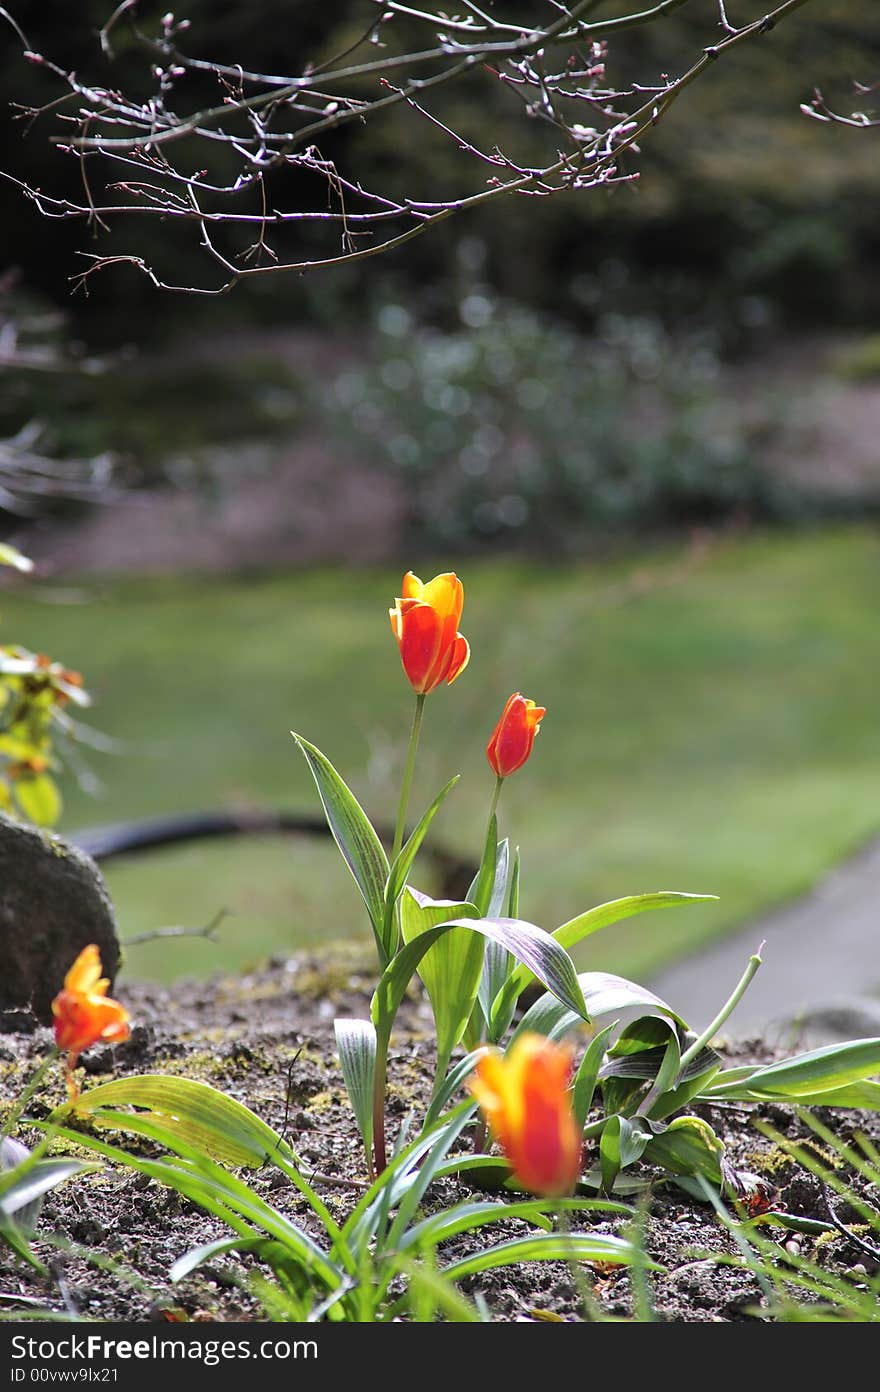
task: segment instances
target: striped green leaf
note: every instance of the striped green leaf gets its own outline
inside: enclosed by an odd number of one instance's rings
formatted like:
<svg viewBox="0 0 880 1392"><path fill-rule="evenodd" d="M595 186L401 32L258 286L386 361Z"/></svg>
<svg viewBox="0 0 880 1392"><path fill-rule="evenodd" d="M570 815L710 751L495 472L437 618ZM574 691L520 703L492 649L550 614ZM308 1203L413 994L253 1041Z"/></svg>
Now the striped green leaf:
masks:
<svg viewBox="0 0 880 1392"><path fill-rule="evenodd" d="M438 939L455 928L462 927L501 945L520 961L526 963L531 971L562 1004L564 1009L579 1019L590 1021L570 956L552 937L538 926L519 919L495 918L457 918L425 930L402 948L388 965L374 993L370 1012L381 1039L389 1035L393 1020L411 978L426 953Z"/></svg>
<svg viewBox="0 0 880 1392"><path fill-rule="evenodd" d="M289 1156L289 1149L278 1134L245 1106L205 1083L181 1077L157 1075L138 1075L110 1081L86 1092L75 1103L75 1115L90 1117L100 1125L102 1109L128 1105L136 1107L160 1123L165 1130L218 1162L235 1167L258 1167L282 1151ZM67 1113L65 1106L59 1114Z"/></svg>
<svg viewBox="0 0 880 1392"><path fill-rule="evenodd" d="M435 1021L439 1067L444 1073L453 1049L462 1037L475 1002L483 968L484 940L481 935L465 928L456 928L440 937L421 959L418 969L430 999ZM455 918L477 918L477 909L473 904L434 900L408 886L402 897L400 919L404 944L412 942L428 929Z"/></svg>
<svg viewBox="0 0 880 1392"><path fill-rule="evenodd" d="M369 1156L373 1138L373 1097L375 1084L377 1049L376 1027L370 1022L358 1019L338 1019L333 1022L344 1081L369 1161Z"/></svg>
<svg viewBox="0 0 880 1392"><path fill-rule="evenodd" d="M391 930L386 928L385 893L390 872L387 857L376 832L354 795L333 766L319 750L295 732L291 732L310 768L322 803L330 830L361 893L370 918L382 962L387 962L392 952Z"/></svg>
<svg viewBox="0 0 880 1392"><path fill-rule="evenodd" d="M455 775L442 789L423 815L391 866L385 893L385 906L383 939L388 942L392 942L394 910L406 883L406 879L433 820L446 797L460 779L460 775Z"/></svg>
<svg viewBox="0 0 880 1392"><path fill-rule="evenodd" d="M442 1273L447 1279L456 1280L485 1271L528 1261L563 1261L568 1260L626 1265L637 1265L653 1271L663 1269L645 1256L644 1252L623 1238L607 1235L587 1233L558 1234L558 1233L532 1235L506 1242L481 1251L441 1268Z"/></svg>
<svg viewBox="0 0 880 1392"><path fill-rule="evenodd" d="M718 896L666 891L660 891L613 900L595 907L566 922L554 931L552 936L566 949L570 949L589 935L626 918L656 909L679 906L716 900ZM504 988L503 1008L508 1009L510 996L515 1000L532 978L527 968L521 965L511 976ZM501 1003L496 1002L495 1011L501 1009Z"/></svg>

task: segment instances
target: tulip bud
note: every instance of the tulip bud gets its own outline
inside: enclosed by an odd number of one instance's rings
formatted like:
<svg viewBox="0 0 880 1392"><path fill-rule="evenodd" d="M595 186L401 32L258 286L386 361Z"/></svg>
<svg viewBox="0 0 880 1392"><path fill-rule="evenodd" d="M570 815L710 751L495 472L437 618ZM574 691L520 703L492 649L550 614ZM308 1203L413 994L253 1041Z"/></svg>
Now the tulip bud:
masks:
<svg viewBox="0 0 880 1392"><path fill-rule="evenodd" d="M128 1013L122 1005L106 995L110 980L101 977L102 969L98 947L92 943L82 950L65 977L64 986L51 1003L55 1020L55 1041L58 1048L66 1053L66 1080L71 1101L77 1097L78 1091L72 1076L80 1054L97 1041L120 1042L128 1038L130 1033Z"/></svg>
<svg viewBox="0 0 880 1392"><path fill-rule="evenodd" d="M529 758L546 709L537 705L517 692L509 698L499 721L489 741L486 751L489 763L498 778L505 778L520 768Z"/></svg>
<svg viewBox="0 0 880 1392"><path fill-rule="evenodd" d="M497 1049L490 1049L480 1060L467 1086L485 1114L493 1137L499 1142L517 1178L527 1190L546 1197L571 1194L580 1172L583 1145L581 1132L574 1115L570 1090L573 1057L571 1049L533 1033L526 1033L515 1040L506 1056Z"/></svg>

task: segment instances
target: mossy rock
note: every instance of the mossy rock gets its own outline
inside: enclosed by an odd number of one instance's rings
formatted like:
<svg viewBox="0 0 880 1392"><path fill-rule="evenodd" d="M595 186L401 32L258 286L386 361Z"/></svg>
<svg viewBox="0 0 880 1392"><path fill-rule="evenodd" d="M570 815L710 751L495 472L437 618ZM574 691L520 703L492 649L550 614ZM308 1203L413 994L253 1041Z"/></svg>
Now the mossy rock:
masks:
<svg viewBox="0 0 880 1392"><path fill-rule="evenodd" d="M45 1023L51 1021L51 1001L63 984L64 976L83 947L92 942L98 946L105 975L113 981L120 962L120 947L113 908L99 869L89 857L54 835L20 824L0 814L0 1030L22 1028L22 1011Z"/></svg>

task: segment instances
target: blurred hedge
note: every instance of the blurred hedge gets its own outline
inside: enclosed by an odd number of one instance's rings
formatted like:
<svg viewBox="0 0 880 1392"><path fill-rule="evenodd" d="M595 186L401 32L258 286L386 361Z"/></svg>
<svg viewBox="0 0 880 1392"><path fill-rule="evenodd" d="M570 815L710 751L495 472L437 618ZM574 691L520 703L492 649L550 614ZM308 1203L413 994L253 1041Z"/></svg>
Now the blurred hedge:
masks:
<svg viewBox="0 0 880 1392"><path fill-rule="evenodd" d="M729 340L769 321L819 325L871 322L880 310L880 220L877 216L878 137L810 121L798 109L816 84L845 109L854 79L873 80L880 70L880 7L868 0L814 0L762 41L739 48L682 96L673 112L644 145L638 184L551 199L507 199L416 241L392 257L308 281L269 278L210 308L213 323L259 314L262 319L359 317L366 295L406 297L425 316L442 321L462 264L462 242L482 262L480 275L502 295L591 325L608 310L657 312L668 322L721 321ZM192 19L189 52L277 72L343 48L360 29L373 6L348 0L255 0L182 0L178 12ZM486 172L408 110L401 110L321 145L359 178L418 195L440 187L480 187ZM69 3L23 4L11 2L33 45L95 82L126 87L145 82L145 60L117 28L115 64L102 60L95 34L113 7L109 0L81 0L73 21ZM27 282L66 303L78 251L95 245L83 223L44 221L9 184L0 187L6 264L19 265ZM695 0L691 6L645 28L619 34L611 44L608 72L610 82L649 81L683 70L718 33L716 0ZM541 133L498 82L483 73L442 91L442 118L480 141L498 142L523 159ZM82 329L95 339L120 333L148 334L157 324L155 291L132 270L100 276L72 307ZM79 163L56 153L49 142L53 118L45 118L28 132L5 117L2 166L53 192L81 194ZM10 101L41 103L58 92L41 71L26 64L4 30L0 81ZM173 256L179 277L197 276L195 239L177 244L159 220L142 220L137 227L138 249L149 259ZM182 299L162 304L162 325L178 314L192 324L203 307ZM495 7L509 16L535 11L522 1ZM145 25L166 8L145 3L138 10ZM611 0L608 15L632 8Z"/></svg>

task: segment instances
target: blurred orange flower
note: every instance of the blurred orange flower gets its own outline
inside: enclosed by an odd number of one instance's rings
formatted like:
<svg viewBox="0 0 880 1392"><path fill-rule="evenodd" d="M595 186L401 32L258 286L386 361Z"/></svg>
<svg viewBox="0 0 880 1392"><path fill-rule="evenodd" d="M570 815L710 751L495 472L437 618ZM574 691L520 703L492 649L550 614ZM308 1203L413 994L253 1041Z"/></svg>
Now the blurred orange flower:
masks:
<svg viewBox="0 0 880 1392"><path fill-rule="evenodd" d="M571 1049L531 1032L517 1038L506 1055L492 1048L480 1060L467 1086L485 1114L493 1136L500 1144L523 1188L543 1196L559 1196L571 1194L580 1172L583 1142L573 1111L570 1090L573 1055Z"/></svg>
<svg viewBox="0 0 880 1392"><path fill-rule="evenodd" d="M130 1033L128 1013L122 1005L106 995L110 980L101 977L102 967L98 947L92 943L82 950L65 977L64 986L51 1003L55 1020L55 1041L58 1048L66 1053L65 1073L68 1093L72 1102L78 1095L78 1089L73 1076L80 1054L97 1041L120 1042L128 1038Z"/></svg>
<svg viewBox="0 0 880 1392"><path fill-rule="evenodd" d="M509 698L499 721L489 741L486 751L489 764L499 778L505 778L520 768L529 758L546 709L539 706L516 691Z"/></svg>
<svg viewBox="0 0 880 1392"><path fill-rule="evenodd" d="M470 653L467 641L458 631L463 605L463 585L454 573L443 573L425 584L411 572L407 572L402 581L402 596L397 598L395 607L389 610L392 630L398 642L404 671L416 694L427 694L443 681L450 684L458 677L468 663Z"/></svg>

